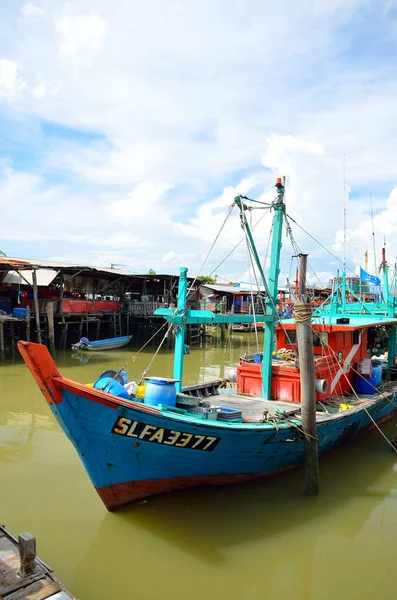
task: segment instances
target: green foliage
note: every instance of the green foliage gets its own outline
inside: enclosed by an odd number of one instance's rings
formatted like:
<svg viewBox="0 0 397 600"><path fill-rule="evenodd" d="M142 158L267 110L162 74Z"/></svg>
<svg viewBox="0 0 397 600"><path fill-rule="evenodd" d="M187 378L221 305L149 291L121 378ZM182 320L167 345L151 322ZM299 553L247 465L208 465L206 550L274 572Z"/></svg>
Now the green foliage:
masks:
<svg viewBox="0 0 397 600"><path fill-rule="evenodd" d="M151 275L156 275L156 273L153 269L149 269L148 274Z"/></svg>
<svg viewBox="0 0 397 600"><path fill-rule="evenodd" d="M202 275L203 276L199 276L196 278L204 283L215 284L215 280L214 278L210 276Z"/></svg>

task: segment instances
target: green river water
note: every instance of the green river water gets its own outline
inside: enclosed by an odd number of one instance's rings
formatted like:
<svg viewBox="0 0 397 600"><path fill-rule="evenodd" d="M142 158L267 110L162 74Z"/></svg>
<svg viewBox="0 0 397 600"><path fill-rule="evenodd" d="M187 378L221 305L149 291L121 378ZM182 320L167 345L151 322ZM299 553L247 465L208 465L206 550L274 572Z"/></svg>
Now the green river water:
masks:
<svg viewBox="0 0 397 600"><path fill-rule="evenodd" d="M397 527L397 456L376 430L320 459L321 493L316 499L304 496L304 472L299 469L253 484L179 492L153 498L146 502L112 513L107 512L93 488L73 447L60 429L24 363L0 365L0 519L14 535L27 530L37 536L39 556L53 567L58 578L81 600L129 599L134 600L199 600L223 598L233 600L285 599L292 600L397 599L396 539ZM206 348L193 349L186 359L185 384L218 377L246 351L256 351L255 338L236 334L230 343L209 342ZM57 352L57 365L64 376L86 383L94 381L105 368L120 368L132 354L130 349L91 357L85 365L73 357L70 352ZM172 375L172 352L166 351L158 356L151 370L152 375ZM151 351L140 355L136 362L128 367L130 379L139 378L151 357ZM397 418L381 427L388 437L395 436Z"/></svg>

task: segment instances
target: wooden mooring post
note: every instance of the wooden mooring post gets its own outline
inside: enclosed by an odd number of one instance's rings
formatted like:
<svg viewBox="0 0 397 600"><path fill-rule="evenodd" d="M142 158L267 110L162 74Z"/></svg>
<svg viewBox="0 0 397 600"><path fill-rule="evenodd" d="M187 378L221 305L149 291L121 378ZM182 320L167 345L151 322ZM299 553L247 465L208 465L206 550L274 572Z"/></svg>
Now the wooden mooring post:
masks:
<svg viewBox="0 0 397 600"><path fill-rule="evenodd" d="M18 543L20 558L20 565L19 574L23 579L33 574L36 568L36 537L26 531L18 535Z"/></svg>
<svg viewBox="0 0 397 600"><path fill-rule="evenodd" d="M5 350L4 331L4 321L2 320L0 320L0 360L4 362L5 360Z"/></svg>
<svg viewBox="0 0 397 600"><path fill-rule="evenodd" d="M318 447L316 420L316 400L314 367L313 334L311 324L311 306L306 293L306 278L307 254L300 254L300 269L299 292L294 304L299 360L301 395L302 428L304 433L305 466L306 478L306 493L310 495L317 495L320 489L319 480Z"/></svg>

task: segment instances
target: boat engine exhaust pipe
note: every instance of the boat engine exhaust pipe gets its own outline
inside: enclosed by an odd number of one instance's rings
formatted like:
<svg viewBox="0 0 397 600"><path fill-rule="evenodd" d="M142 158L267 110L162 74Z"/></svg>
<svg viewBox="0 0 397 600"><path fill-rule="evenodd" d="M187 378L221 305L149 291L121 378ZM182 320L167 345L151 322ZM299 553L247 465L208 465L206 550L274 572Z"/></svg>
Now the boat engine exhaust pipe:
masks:
<svg viewBox="0 0 397 600"><path fill-rule="evenodd" d="M315 382L315 391L318 393L322 394L326 394L328 391L328 381L323 379L316 379Z"/></svg>

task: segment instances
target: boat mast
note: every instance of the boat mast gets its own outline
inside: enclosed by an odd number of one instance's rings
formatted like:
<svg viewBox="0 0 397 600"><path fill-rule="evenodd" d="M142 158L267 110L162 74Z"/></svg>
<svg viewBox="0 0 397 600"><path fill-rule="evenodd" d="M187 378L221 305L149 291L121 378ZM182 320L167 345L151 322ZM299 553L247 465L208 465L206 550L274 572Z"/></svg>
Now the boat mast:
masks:
<svg viewBox="0 0 397 600"><path fill-rule="evenodd" d="M281 178L278 178L276 183L277 193L277 199L271 204L274 211L273 224L273 231L271 247L270 264L268 274L268 280L269 296L266 297L266 314L273 314L275 318L270 322L264 322L264 351L262 371L262 395L265 400L271 400L272 353L274 348L274 337L276 321L276 309L278 289L278 279L280 271L280 258L282 243L282 227L284 218L285 210L284 198L285 188Z"/></svg>
<svg viewBox="0 0 397 600"><path fill-rule="evenodd" d="M182 323L176 326L175 341L174 366L174 379L178 380L176 383L176 388L177 392L181 392L182 388L183 364L184 360L184 348L186 325L186 319L182 319ZM188 269L184 267L181 267L179 280L177 309L176 314L185 317L186 313L187 289L187 273Z"/></svg>
<svg viewBox="0 0 397 600"><path fill-rule="evenodd" d="M284 197L285 187L281 178L278 178L276 183L277 193L277 197L271 206L274 210L270 261L270 265L268 273L268 282L266 280L247 219L245 213L246 207L243 202L243 196L238 196L234 199L239 208L242 226L248 238L254 259L266 289L265 314L273 317L264 323L264 354L262 366L262 397L266 400L271 399L271 383L272 361L272 354L274 346L274 339L275 325L277 317L277 302L279 269L281 246L282 228L285 211Z"/></svg>
<svg viewBox="0 0 397 600"><path fill-rule="evenodd" d="M382 247L382 259L381 266L383 273L383 287L384 301L386 305L388 317L395 317L395 300L393 296L391 299L389 288L388 267L386 257L386 248ZM388 335L388 367L391 367L395 362L396 350L397 334L395 325L391 325Z"/></svg>

